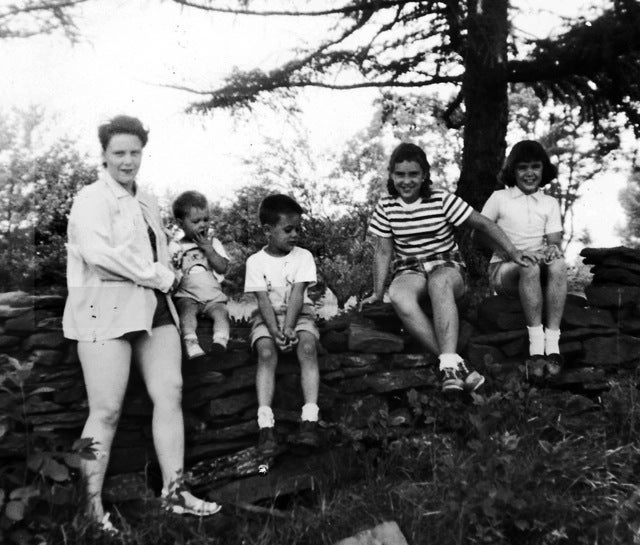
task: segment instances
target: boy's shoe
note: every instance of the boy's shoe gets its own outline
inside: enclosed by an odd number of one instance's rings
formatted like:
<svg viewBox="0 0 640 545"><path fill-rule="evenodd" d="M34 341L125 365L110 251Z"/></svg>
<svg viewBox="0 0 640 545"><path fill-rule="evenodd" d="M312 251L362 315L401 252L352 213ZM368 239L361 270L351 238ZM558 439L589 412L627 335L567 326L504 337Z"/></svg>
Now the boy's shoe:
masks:
<svg viewBox="0 0 640 545"><path fill-rule="evenodd" d="M204 351L199 344L198 340L193 338L184 338L184 345L185 349L188 359L191 360L199 357L206 356Z"/></svg>
<svg viewBox="0 0 640 545"><path fill-rule="evenodd" d="M214 342L211 347L210 354L215 355L221 355L227 352L227 347L224 345L218 342Z"/></svg>
<svg viewBox="0 0 640 545"><path fill-rule="evenodd" d="M545 371L546 376L549 380L553 380L557 378L561 373L564 366L564 359L562 355L558 353L554 353L546 356L546 360Z"/></svg>
<svg viewBox="0 0 640 545"><path fill-rule="evenodd" d="M274 429L273 427L266 427L264 428L260 428L259 432L258 447L258 451L262 454L267 456L271 456L277 452L278 446L275 436Z"/></svg>
<svg viewBox="0 0 640 545"><path fill-rule="evenodd" d="M316 447L319 445L319 438L317 430L317 422L311 421L303 420L300 425L299 433L298 434L296 440L297 443L309 446Z"/></svg>
<svg viewBox="0 0 640 545"><path fill-rule="evenodd" d="M526 372L528 380L534 384L538 384L542 383L545 377L545 368L547 365L547 361L544 355L530 355L525 361Z"/></svg>
<svg viewBox="0 0 640 545"><path fill-rule="evenodd" d="M442 384L441 388L443 393L458 392L463 391L464 387L464 381L461 375L462 375L459 369L451 367L445 367L439 370L439 376Z"/></svg>
<svg viewBox="0 0 640 545"><path fill-rule="evenodd" d="M483 385L485 381L485 377L478 372L470 368L466 362L463 360L458 363L459 373L464 383L464 390L470 392L475 392Z"/></svg>

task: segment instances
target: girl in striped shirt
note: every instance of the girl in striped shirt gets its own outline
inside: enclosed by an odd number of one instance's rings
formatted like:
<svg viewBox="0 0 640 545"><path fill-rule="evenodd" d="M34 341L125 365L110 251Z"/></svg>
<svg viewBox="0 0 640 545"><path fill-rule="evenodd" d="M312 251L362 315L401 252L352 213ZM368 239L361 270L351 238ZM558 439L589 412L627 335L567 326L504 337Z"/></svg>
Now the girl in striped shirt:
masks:
<svg viewBox="0 0 640 545"><path fill-rule="evenodd" d="M480 230L505 251L513 261L524 267L533 262L533 257L517 249L497 225L485 218L459 197L440 189L431 188L430 166L423 150L412 143L401 143L393 152L389 162L387 187L389 195L380 199L375 209L369 228L375 244L373 294L364 300L363 305L383 299L387 277L391 264L393 279L388 291L391 303L408 332L428 351L439 356L439 368L443 392L476 391L484 382L484 377L472 369L456 351L459 322L456 302L465 292L464 272L465 267L454 238L454 228L463 225ZM433 321L428 317L422 306L427 297L432 301Z"/></svg>

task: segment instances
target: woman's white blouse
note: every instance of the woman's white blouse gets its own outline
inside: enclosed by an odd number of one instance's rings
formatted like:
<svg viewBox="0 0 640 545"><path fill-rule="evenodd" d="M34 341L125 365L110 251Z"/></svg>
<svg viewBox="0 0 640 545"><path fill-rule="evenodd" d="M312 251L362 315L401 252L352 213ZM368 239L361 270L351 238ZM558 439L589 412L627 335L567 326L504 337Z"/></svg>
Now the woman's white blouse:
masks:
<svg viewBox="0 0 640 545"><path fill-rule="evenodd" d="M68 222L67 273L68 296L63 317L63 329L65 337L83 341L97 341L117 338L128 332L144 330L150 332L154 313L157 304L154 289L167 293L172 286L175 276L169 264L166 236L162 228L158 207L154 198L139 189L134 196L102 170L96 182L81 189L74 201ZM147 224L155 234L158 259L155 263L147 229ZM169 299L169 305L175 320L175 310Z"/></svg>

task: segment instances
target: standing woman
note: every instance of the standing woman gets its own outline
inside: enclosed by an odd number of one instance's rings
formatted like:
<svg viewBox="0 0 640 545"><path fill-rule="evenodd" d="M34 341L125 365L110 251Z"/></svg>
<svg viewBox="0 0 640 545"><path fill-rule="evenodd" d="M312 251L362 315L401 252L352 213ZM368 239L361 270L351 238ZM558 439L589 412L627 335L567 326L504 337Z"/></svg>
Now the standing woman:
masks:
<svg viewBox="0 0 640 545"><path fill-rule="evenodd" d="M94 439L96 459L84 461L81 468L86 485L87 513L107 531L115 531L103 507L101 495L112 443L121 412L132 359L137 363L153 404L152 434L163 481L162 495L173 512L205 516L219 512L219 505L198 499L183 488L184 427L181 403L182 390L181 351L177 316L169 295L175 281L175 274L169 267L167 244L156 201L137 187L136 180L148 134L138 118L118 116L98 128L104 167L95 183L83 188L76 197L69 216L67 278L69 293L64 312L63 327L65 336L76 341L88 397L89 415L81 436Z"/></svg>

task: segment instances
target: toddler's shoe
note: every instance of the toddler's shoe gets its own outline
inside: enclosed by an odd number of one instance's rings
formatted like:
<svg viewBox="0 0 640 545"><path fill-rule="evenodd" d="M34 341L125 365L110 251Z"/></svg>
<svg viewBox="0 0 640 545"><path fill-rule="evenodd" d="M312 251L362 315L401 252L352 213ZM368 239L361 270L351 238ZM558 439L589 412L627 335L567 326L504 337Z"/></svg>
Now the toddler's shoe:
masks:
<svg viewBox="0 0 640 545"><path fill-rule="evenodd" d="M227 347L226 345L216 341L214 341L211 348L210 354L215 355L221 355L227 352Z"/></svg>
<svg viewBox="0 0 640 545"><path fill-rule="evenodd" d="M304 420L300 423L300 428L296 440L297 443L313 447L317 447L319 444L319 439L317 429L317 422Z"/></svg>
<svg viewBox="0 0 640 545"><path fill-rule="evenodd" d="M459 362L459 374L462 379L464 383L464 390L468 392L475 392L483 385L485 381L485 377L478 372L470 368L466 362L463 360Z"/></svg>
<svg viewBox="0 0 640 545"><path fill-rule="evenodd" d="M204 351L199 344L198 340L193 338L184 338L184 345L185 349L188 359L191 360L199 357L206 356Z"/></svg>
<svg viewBox="0 0 640 545"><path fill-rule="evenodd" d="M546 378L553 381L558 378L564 366L564 359L562 355L558 353L553 353L546 356L546 361L545 370Z"/></svg>
<svg viewBox="0 0 640 545"><path fill-rule="evenodd" d="M262 455L268 456L272 456L277 452L278 446L275 436L274 429L273 427L265 427L259 429L258 450Z"/></svg>
<svg viewBox="0 0 640 545"><path fill-rule="evenodd" d="M464 390L464 381L461 373L458 368L450 367L444 367L439 370L439 377L442 385L441 388L443 393L459 392Z"/></svg>

